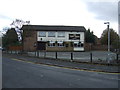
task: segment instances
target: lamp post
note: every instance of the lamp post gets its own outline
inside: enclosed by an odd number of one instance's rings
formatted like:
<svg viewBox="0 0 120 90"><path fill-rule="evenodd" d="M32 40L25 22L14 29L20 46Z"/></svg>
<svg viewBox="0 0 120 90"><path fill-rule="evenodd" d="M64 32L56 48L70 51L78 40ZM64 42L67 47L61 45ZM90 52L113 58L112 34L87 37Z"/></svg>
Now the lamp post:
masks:
<svg viewBox="0 0 120 90"><path fill-rule="evenodd" d="M107 24L108 34L108 53L110 50L110 31L109 27L110 23L108 22L106 22L103 24Z"/></svg>

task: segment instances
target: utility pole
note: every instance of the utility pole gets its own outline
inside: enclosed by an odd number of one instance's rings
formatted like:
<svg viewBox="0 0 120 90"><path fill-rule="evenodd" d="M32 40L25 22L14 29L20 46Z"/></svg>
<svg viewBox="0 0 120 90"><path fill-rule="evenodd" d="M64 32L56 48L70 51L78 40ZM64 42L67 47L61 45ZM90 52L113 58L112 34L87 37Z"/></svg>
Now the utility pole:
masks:
<svg viewBox="0 0 120 90"><path fill-rule="evenodd" d="M107 24L108 34L108 53L110 50L110 31L109 27L110 23L108 22L106 22L103 24Z"/></svg>

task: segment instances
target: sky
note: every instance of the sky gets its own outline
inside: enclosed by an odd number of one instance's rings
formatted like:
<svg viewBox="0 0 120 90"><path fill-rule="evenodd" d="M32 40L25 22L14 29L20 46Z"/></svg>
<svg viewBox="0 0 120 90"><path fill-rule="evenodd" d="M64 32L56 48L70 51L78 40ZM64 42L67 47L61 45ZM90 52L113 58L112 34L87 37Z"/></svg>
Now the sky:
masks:
<svg viewBox="0 0 120 90"><path fill-rule="evenodd" d="M84 26L87 30L89 27L91 31L93 31L96 36L100 37L104 29L105 30L107 27L108 26L103 23L106 22L110 22L110 28L113 28L118 34L118 2L119 0L78 0L0 0L0 30L2 33L3 28L8 27L10 27L10 24L16 19L21 19L25 21L30 21L30 24L35 25L60 25L79 26Z"/></svg>

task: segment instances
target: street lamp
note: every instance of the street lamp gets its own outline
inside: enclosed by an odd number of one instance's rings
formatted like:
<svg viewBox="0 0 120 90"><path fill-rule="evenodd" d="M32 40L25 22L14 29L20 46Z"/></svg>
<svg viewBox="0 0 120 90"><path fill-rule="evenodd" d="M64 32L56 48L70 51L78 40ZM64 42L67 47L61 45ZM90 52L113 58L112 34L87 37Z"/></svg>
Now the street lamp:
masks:
<svg viewBox="0 0 120 90"><path fill-rule="evenodd" d="M107 24L108 34L108 53L110 50L110 31L109 27L110 23L108 22L106 22L103 24Z"/></svg>

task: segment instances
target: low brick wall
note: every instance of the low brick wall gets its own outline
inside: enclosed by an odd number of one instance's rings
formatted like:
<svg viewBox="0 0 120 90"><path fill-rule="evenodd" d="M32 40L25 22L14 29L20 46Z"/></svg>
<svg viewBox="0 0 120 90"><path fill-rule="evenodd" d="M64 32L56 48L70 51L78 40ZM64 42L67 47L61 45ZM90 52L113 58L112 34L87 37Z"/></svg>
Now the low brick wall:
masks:
<svg viewBox="0 0 120 90"><path fill-rule="evenodd" d="M96 51L98 50L99 51L107 51L107 45L94 45L90 43L86 43L85 46L85 51L97 50Z"/></svg>
<svg viewBox="0 0 120 90"><path fill-rule="evenodd" d="M23 47L21 46L9 46L9 50L14 51L18 51L23 49Z"/></svg>
<svg viewBox="0 0 120 90"><path fill-rule="evenodd" d="M47 47L46 50L49 51L73 51L73 47Z"/></svg>
<svg viewBox="0 0 120 90"><path fill-rule="evenodd" d="M96 50L107 51L107 47L108 49L107 45L94 45L93 47L92 45L92 50Z"/></svg>

